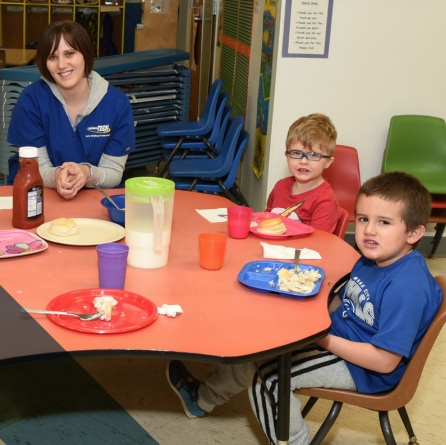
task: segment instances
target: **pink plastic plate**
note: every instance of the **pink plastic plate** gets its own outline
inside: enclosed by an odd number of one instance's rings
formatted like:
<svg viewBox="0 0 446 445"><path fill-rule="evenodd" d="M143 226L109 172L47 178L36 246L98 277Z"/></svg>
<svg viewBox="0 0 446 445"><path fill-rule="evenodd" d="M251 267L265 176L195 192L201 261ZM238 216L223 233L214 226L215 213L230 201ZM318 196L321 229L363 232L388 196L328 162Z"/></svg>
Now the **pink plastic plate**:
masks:
<svg viewBox="0 0 446 445"><path fill-rule="evenodd" d="M6 230L0 231L0 258L8 258L38 253L48 248L48 243L33 233L22 230L14 229L12 230Z"/></svg>
<svg viewBox="0 0 446 445"><path fill-rule="evenodd" d="M278 235L273 235L263 234L258 232L258 226L250 228L250 232L257 236L268 239L284 239L288 237L307 235L315 230L312 226L307 225L273 213L263 212L253 213L253 219L251 220L259 224L266 219L281 218L287 229L287 230L284 234Z"/></svg>

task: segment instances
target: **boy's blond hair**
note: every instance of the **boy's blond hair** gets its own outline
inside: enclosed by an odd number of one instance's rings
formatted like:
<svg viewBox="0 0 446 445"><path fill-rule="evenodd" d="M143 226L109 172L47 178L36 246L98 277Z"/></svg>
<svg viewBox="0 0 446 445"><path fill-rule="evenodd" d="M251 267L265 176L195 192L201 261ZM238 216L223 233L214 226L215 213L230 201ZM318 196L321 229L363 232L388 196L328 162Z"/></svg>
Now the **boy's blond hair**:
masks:
<svg viewBox="0 0 446 445"><path fill-rule="evenodd" d="M300 118L290 126L287 136L286 143L287 150L293 142L301 142L303 146L311 150L313 144L319 143L323 147L327 149L330 156L334 154L336 146L337 131L329 117L319 113L315 113Z"/></svg>
<svg viewBox="0 0 446 445"><path fill-rule="evenodd" d="M407 232L414 230L418 227L427 225L431 211L431 195L422 183L415 176L402 172L388 172L372 178L365 182L360 189L356 199L356 204L360 195L371 196L377 196L385 200L392 202L402 202L402 219L405 223ZM414 249L419 243L419 241L413 245Z"/></svg>

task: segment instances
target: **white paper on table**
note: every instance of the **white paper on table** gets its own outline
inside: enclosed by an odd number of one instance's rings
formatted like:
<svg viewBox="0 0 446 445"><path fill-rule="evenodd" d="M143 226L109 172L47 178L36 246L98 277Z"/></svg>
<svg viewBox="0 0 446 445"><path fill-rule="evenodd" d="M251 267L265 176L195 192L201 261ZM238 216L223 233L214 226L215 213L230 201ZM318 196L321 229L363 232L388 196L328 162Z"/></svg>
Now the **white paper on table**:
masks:
<svg viewBox="0 0 446 445"><path fill-rule="evenodd" d="M0 197L0 210L7 209L12 209L13 207L13 200L12 196L10 197Z"/></svg>
<svg viewBox="0 0 446 445"><path fill-rule="evenodd" d="M184 313L180 305L171 305L163 304L163 305L160 309L158 306L158 313L163 315L167 315L169 317L176 317L177 314L181 314Z"/></svg>
<svg viewBox="0 0 446 445"><path fill-rule="evenodd" d="M227 222L227 208L218 208L216 209L204 209L202 210L196 209L197 212L211 223L220 222Z"/></svg>
<svg viewBox="0 0 446 445"><path fill-rule="evenodd" d="M264 255L263 256L264 258L275 259L294 259L296 249L301 251L299 259L322 259L321 255L316 251L305 248L299 249L277 245L272 245L262 242L260 242L263 248Z"/></svg>

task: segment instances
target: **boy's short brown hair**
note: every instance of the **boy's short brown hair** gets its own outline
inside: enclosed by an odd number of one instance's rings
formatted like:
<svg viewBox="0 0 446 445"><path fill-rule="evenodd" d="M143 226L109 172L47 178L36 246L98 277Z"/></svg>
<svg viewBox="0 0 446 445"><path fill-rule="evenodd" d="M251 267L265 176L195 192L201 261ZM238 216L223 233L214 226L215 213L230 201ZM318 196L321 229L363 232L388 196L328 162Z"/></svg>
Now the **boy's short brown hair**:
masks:
<svg viewBox="0 0 446 445"><path fill-rule="evenodd" d="M365 182L360 189L357 196L356 203L360 195L371 196L378 196L385 200L393 202L403 202L402 218L406 226L407 232L414 230L421 225L426 227L431 211L431 195L422 183L415 176L402 172L388 172L372 178Z"/></svg>
<svg viewBox="0 0 446 445"><path fill-rule="evenodd" d="M48 57L58 48L62 35L68 46L82 54L85 64L85 75L87 76L92 72L94 61L94 50L88 34L80 24L67 20L52 23L44 30L38 45L36 58L38 67L40 72L44 78L53 83L56 83L48 70L47 65Z"/></svg>
<svg viewBox="0 0 446 445"><path fill-rule="evenodd" d="M307 148L311 150L313 144L319 143L320 144L327 149L331 157L334 154L336 146L337 131L329 117L319 113L315 113L300 118L290 126L287 136L286 143L287 150L292 142L300 142Z"/></svg>

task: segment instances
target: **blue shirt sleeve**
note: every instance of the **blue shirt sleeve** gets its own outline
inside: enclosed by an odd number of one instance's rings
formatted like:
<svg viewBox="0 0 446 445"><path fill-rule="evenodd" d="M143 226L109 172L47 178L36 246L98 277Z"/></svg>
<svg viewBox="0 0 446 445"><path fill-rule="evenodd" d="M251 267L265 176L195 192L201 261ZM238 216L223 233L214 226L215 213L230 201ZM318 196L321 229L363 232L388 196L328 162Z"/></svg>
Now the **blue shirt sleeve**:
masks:
<svg viewBox="0 0 446 445"><path fill-rule="evenodd" d="M39 102L37 97L33 92L31 88L27 87L21 94L17 102L13 109L11 120L8 133L8 142L19 147L24 146L43 147L47 145L45 132L41 117Z"/></svg>
<svg viewBox="0 0 446 445"><path fill-rule="evenodd" d="M135 134L133 116L131 105L128 99L124 94L120 92L124 98L119 97L119 102L117 106L124 110L120 115L120 119L115 124L115 128L113 129L113 133L105 148L104 153L110 156L116 156L118 157L127 155L134 151L135 147Z"/></svg>

